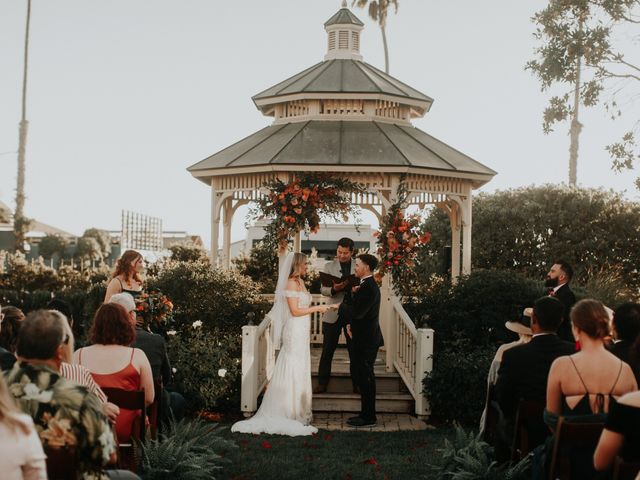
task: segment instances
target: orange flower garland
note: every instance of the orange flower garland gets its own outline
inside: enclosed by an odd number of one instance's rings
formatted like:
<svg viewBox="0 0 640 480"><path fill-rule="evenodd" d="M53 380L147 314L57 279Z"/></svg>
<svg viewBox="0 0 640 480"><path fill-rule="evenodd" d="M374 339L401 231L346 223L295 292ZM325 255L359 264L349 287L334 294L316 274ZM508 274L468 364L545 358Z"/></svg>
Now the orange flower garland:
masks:
<svg viewBox="0 0 640 480"><path fill-rule="evenodd" d="M390 271L392 275L399 277L404 269L413 266L419 249L431 241L431 233L425 230L420 216L416 214L406 216L403 212L406 201L406 190L402 182L397 192L399 201L392 205L381 226L381 230L373 234L379 238L377 252L380 259L380 274Z"/></svg>
<svg viewBox="0 0 640 480"><path fill-rule="evenodd" d="M270 192L257 202L257 206L252 213L254 219L264 216L273 219L266 229L266 240L281 246L298 232L302 230L316 234L320 226L321 216L329 217L337 221L347 221L350 214L356 215L359 211L358 207L351 202L352 193L364 193L367 189L360 184L339 178L333 178L326 174L304 174L287 184L279 180L274 180L264 185Z"/></svg>

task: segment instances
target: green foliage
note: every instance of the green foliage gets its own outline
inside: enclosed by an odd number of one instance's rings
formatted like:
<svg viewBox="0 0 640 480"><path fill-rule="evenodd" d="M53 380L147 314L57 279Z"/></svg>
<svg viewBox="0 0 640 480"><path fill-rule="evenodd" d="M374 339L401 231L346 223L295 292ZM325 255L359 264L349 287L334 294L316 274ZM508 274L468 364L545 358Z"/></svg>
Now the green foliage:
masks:
<svg viewBox="0 0 640 480"><path fill-rule="evenodd" d="M0 288L21 291L49 290L52 291L57 289L61 286L60 281L55 270L45 265L42 259L33 262L29 261L25 258L24 254L18 252L14 254L7 255L7 268L5 273L0 274Z"/></svg>
<svg viewBox="0 0 640 480"><path fill-rule="evenodd" d="M475 270L469 276L461 277L456 285L447 280L435 285L421 297L412 299L404 306L410 317L420 324L424 318L428 325L436 331L436 342L452 341L456 339L469 339L476 345L495 345L512 339L510 333L504 329L504 322L520 317L523 308L533 305L533 301L545 293L542 284L508 271L486 270Z"/></svg>
<svg viewBox="0 0 640 480"><path fill-rule="evenodd" d="M260 242L253 247L248 255L245 254L232 260L234 268L242 275L248 276L259 285L259 289L261 293L274 293L278 274L278 256L275 248L270 244L266 242Z"/></svg>
<svg viewBox="0 0 640 480"><path fill-rule="evenodd" d="M423 384L434 417L447 421L457 421L467 425L478 422L484 404L487 373L498 345L514 340L515 336L504 327L505 322L519 317L525 307L533 305L534 300L543 294L542 284L513 273L504 271L475 270L470 276L460 278L457 284L446 281L434 284L421 297L413 299L404 306L410 316L418 324L426 325L435 330L434 366L432 372L425 377Z"/></svg>
<svg viewBox="0 0 640 480"><path fill-rule="evenodd" d="M455 421L469 425L477 424L479 420L485 403L487 376L496 348L488 345L477 346L469 339L460 339L446 342L441 342L441 346L434 351L434 367L432 372L426 375L423 381L424 393L428 398L433 416L441 420L449 422ZM437 331L436 338L440 335Z"/></svg>
<svg viewBox="0 0 640 480"><path fill-rule="evenodd" d="M64 253L68 242L63 236L53 234L45 236L41 241L39 245L39 251L40 255L46 259L50 259L57 254L61 257Z"/></svg>
<svg viewBox="0 0 640 480"><path fill-rule="evenodd" d="M208 260L207 253L202 247L192 244L185 245L179 244L168 247L171 252L170 259L174 261L188 262L191 261L198 261L207 262Z"/></svg>
<svg viewBox="0 0 640 480"><path fill-rule="evenodd" d="M208 262L173 262L169 261L158 273L156 277L148 279L146 287L148 291L157 290L163 292L174 304L174 318L178 325L189 325L196 320L201 320L208 329L217 328L235 333L239 332L241 326L247 324L247 314L251 312L255 313L262 305L256 284L250 279L233 270L229 271L212 267Z"/></svg>
<svg viewBox="0 0 640 480"><path fill-rule="evenodd" d="M476 195L473 201L473 268L501 269L523 274L530 277L543 279L552 261L557 258L565 258L577 271L573 282L585 285L599 272L616 274L628 288L636 292L640 285L640 271L636 268L640 261L640 204L626 200L620 194L603 190L544 185L526 187ZM438 210L434 210L425 222L433 234L432 241L425 251L425 255L438 256L450 235L449 219Z"/></svg>
<svg viewBox="0 0 640 480"><path fill-rule="evenodd" d="M456 426L453 441L446 439L439 464L430 466L432 471L426 478L438 480L524 480L530 478L530 461L528 457L512 467L508 464L499 465L493 457L493 448L472 432L467 433L461 427Z"/></svg>
<svg viewBox="0 0 640 480"><path fill-rule="evenodd" d="M142 455L142 480L195 480L216 479L228 461L219 454L237 448L234 443L223 438L220 434L220 428L200 420L183 421L177 423L171 422L168 431L160 434L158 440L151 439L141 445Z"/></svg>
<svg viewBox="0 0 640 480"><path fill-rule="evenodd" d="M240 329L232 333L223 333L219 329L211 330L196 324L185 324L173 331L168 332L168 354L175 371L173 381L175 388L183 394L192 410L205 409L218 409L231 408L236 409L239 402L241 367L240 362L242 345Z"/></svg>
<svg viewBox="0 0 640 480"><path fill-rule="evenodd" d="M640 0L611 0L595 1L573 0L550 0L544 9L536 13L532 19L537 28L534 36L539 43L534 50L536 57L525 65L539 80L543 90L548 90L557 85L568 86L567 90L578 89L580 105L593 106L599 104L602 92L613 92L604 105L612 121L622 116L621 104L627 103L637 95L640 85L639 66L631 63L635 60L619 50L619 39L626 35L625 30L629 25L638 23L637 17L640 12ZM578 110L573 93L566 91L552 97L544 113L543 129L546 133L552 130L554 124L566 120ZM620 140L606 147L612 159L614 170L633 168L634 161L640 158L640 153L634 140L634 133L631 129ZM639 128L636 122L632 129Z"/></svg>

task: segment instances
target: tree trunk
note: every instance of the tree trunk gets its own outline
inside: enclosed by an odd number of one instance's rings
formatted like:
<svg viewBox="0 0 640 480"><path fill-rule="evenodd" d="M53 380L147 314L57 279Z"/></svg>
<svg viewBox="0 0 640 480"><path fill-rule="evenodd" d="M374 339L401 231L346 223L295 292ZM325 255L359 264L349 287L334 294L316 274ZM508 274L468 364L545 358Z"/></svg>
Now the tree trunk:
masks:
<svg viewBox="0 0 640 480"><path fill-rule="evenodd" d="M389 56L387 40L386 33L386 29L384 25L381 25L381 29L383 44L384 53L385 61L385 73L389 74Z"/></svg>
<svg viewBox="0 0 640 480"><path fill-rule="evenodd" d="M25 35L24 64L22 92L22 111L19 129L18 164L16 194L16 206L14 218L15 250L23 252L24 248L25 235L28 229L28 222L24 215L25 193L25 157L28 123L26 116L26 103L27 83L28 61L28 52L31 6L31 0L27 0L27 14Z"/></svg>
<svg viewBox="0 0 640 480"><path fill-rule="evenodd" d="M574 87L574 106L570 129L570 147L569 151L570 155L569 160L569 184L572 186L576 186L577 182L577 167L579 143L579 136L582 129L582 125L579 121L578 117L579 113L581 78L581 62L582 52L579 52L577 60L576 77ZM582 32L582 23L580 26L580 32Z"/></svg>

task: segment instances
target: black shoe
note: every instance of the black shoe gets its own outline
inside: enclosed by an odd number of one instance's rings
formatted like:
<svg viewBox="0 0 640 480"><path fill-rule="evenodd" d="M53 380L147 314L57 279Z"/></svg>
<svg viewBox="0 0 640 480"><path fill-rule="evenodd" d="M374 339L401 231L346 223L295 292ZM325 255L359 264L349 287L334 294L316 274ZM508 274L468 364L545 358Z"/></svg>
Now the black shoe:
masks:
<svg viewBox="0 0 640 480"><path fill-rule="evenodd" d="M313 394L319 394L326 393L327 389L327 385L319 384L313 389Z"/></svg>
<svg viewBox="0 0 640 480"><path fill-rule="evenodd" d="M359 416L354 416L349 418L347 421L347 423L354 421L358 421L362 420L362 417L358 415Z"/></svg>
<svg viewBox="0 0 640 480"><path fill-rule="evenodd" d="M346 421L348 425L354 427L373 427L377 425L377 423L375 419L372 420L360 418L355 419Z"/></svg>

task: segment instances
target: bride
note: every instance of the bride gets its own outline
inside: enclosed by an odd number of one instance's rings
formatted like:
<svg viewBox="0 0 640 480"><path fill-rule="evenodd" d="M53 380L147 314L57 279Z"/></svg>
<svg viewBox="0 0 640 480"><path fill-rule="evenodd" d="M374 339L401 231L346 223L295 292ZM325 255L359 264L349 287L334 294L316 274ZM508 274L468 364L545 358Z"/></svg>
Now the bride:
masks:
<svg viewBox="0 0 640 480"><path fill-rule="evenodd" d="M301 253L288 253L280 269L273 307L269 313L272 321L272 331L275 348L280 348L271 378L259 409L255 415L249 419L235 423L231 428L231 432L277 434L293 436L310 435L317 432L317 428L310 425L312 418L312 389L310 359L310 315L315 312L323 313L339 305L321 305L310 307L311 296L306 289L302 279L307 271L307 256Z"/></svg>

